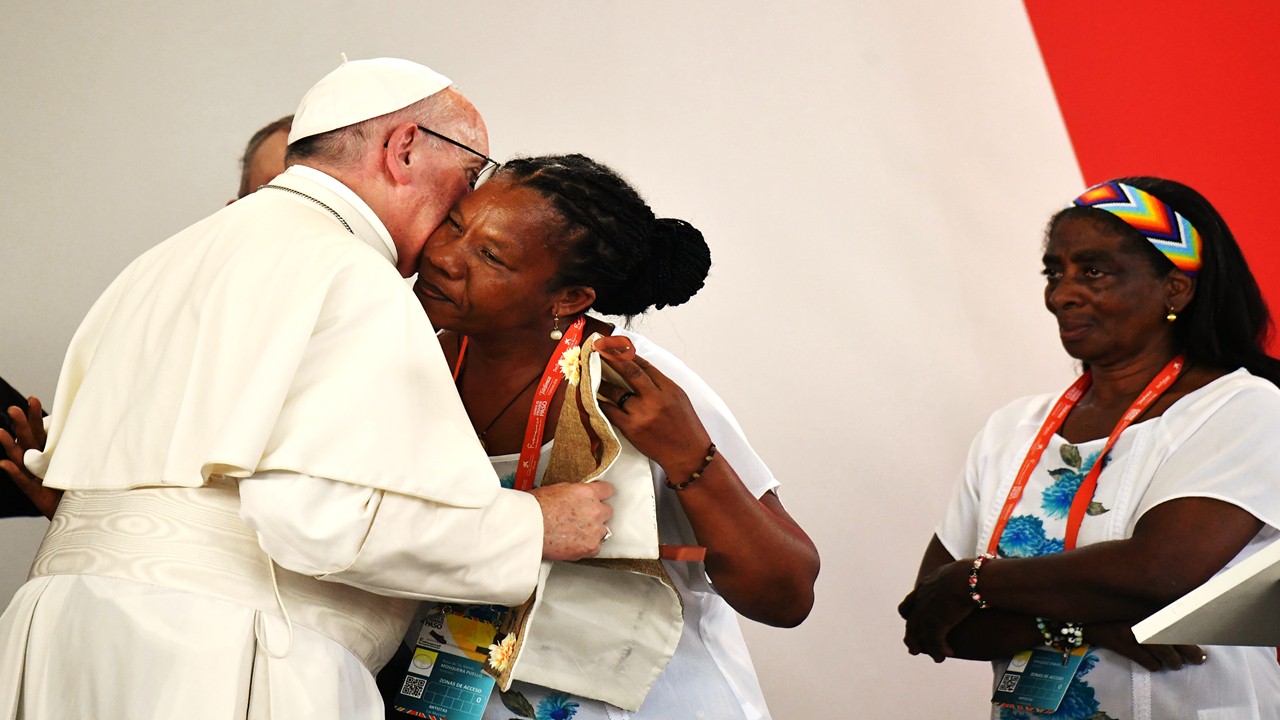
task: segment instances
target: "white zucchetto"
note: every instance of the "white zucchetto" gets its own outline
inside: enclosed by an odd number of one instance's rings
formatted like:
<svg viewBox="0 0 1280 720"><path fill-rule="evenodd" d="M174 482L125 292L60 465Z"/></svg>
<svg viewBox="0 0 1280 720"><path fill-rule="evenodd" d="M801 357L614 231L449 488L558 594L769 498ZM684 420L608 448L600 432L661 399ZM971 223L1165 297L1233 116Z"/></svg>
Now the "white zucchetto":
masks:
<svg viewBox="0 0 1280 720"><path fill-rule="evenodd" d="M288 138L289 145L302 139L352 125L402 109L451 86L451 80L421 64L399 58L377 58L362 60L346 61L319 81L306 93L298 106Z"/></svg>

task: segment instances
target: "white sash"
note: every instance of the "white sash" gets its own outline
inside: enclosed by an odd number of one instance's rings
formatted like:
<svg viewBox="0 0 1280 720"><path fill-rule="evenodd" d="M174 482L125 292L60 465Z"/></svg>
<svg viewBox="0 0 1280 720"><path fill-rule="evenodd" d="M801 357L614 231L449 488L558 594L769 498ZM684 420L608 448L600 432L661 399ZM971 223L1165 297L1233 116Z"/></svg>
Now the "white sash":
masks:
<svg viewBox="0 0 1280 720"><path fill-rule="evenodd" d="M389 660L413 616L417 601L380 596L341 583L322 581L275 566L258 544L256 534L240 520L238 486L232 481L218 477L202 488L143 488L124 491L66 492L33 564L30 577L64 574L97 575L152 584L250 606L260 613L285 618L319 633L346 647L374 673ZM258 633L267 653L289 652L290 639Z"/></svg>

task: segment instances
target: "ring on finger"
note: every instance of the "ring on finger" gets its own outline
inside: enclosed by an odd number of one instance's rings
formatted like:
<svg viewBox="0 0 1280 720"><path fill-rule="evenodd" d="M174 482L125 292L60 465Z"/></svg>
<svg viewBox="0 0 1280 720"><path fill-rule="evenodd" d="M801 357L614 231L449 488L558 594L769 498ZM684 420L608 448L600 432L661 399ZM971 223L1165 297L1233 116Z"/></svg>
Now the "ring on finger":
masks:
<svg viewBox="0 0 1280 720"><path fill-rule="evenodd" d="M635 393L630 391L625 391L618 399L615 404L620 410L625 410L625 403L635 396Z"/></svg>

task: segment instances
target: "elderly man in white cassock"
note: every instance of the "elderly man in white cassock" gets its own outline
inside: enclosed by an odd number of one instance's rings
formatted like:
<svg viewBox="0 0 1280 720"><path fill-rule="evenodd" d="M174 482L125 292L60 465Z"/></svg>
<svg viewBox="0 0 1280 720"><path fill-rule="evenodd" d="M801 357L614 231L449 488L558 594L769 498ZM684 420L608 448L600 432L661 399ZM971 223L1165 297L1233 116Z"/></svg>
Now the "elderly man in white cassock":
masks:
<svg viewBox="0 0 1280 720"><path fill-rule="evenodd" d="M383 711L372 675L393 653L420 599L516 604L535 588L541 560L586 558L597 552L609 517L607 485L563 484L525 493L501 489L456 394L432 328L402 277L413 273L426 238L489 162L486 131L477 110L443 76L408 60L378 59L345 63L310 90L299 107L289 139L291 167L267 186L179 233L137 258L98 299L72 340L55 395L45 445L25 453L26 470L66 493L25 583L0 620L0 718L381 718Z"/></svg>

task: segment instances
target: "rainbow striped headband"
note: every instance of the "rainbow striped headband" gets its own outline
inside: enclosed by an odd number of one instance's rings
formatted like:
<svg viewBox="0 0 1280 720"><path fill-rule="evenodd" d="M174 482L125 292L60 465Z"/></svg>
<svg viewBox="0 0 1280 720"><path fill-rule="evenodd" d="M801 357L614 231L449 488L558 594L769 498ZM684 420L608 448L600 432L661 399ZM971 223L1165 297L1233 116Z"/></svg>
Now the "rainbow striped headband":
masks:
<svg viewBox="0 0 1280 720"><path fill-rule="evenodd" d="M1202 266L1202 243L1200 234L1185 218L1154 196L1138 188L1118 182L1108 182L1091 187L1073 201L1074 205L1104 210L1118 217L1145 237L1183 273L1194 276Z"/></svg>

